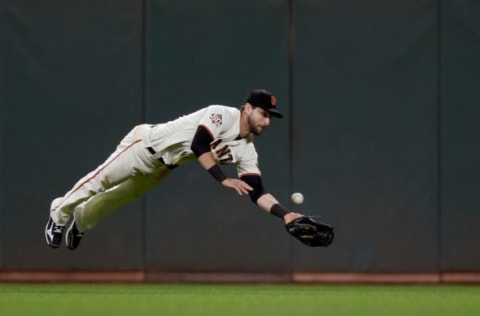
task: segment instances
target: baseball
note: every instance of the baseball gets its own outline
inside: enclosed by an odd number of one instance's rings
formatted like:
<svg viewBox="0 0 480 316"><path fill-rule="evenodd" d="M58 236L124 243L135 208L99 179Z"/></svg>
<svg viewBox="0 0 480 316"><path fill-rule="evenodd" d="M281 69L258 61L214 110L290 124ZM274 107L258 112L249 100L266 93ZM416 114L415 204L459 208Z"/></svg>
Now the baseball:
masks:
<svg viewBox="0 0 480 316"><path fill-rule="evenodd" d="M304 200L303 194L298 192L296 192L291 195L291 201L295 204L302 204Z"/></svg>

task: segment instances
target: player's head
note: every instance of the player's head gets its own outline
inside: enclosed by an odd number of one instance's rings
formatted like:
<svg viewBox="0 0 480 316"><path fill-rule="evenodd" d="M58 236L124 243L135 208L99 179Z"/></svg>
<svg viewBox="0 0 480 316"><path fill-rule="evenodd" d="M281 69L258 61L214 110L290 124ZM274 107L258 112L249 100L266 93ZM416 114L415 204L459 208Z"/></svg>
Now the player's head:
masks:
<svg viewBox="0 0 480 316"><path fill-rule="evenodd" d="M277 100L275 96L267 90L263 89L256 89L249 93L244 103L249 103L254 107L258 107L263 109L273 116L279 118L283 118L283 116L276 108L277 104Z"/></svg>
<svg viewBox="0 0 480 316"><path fill-rule="evenodd" d="M276 110L276 98L269 92L265 90L253 90L247 97L244 104L240 110L245 114L248 127L250 132L256 135L260 135L267 126L268 128L272 116L283 118L282 114Z"/></svg>

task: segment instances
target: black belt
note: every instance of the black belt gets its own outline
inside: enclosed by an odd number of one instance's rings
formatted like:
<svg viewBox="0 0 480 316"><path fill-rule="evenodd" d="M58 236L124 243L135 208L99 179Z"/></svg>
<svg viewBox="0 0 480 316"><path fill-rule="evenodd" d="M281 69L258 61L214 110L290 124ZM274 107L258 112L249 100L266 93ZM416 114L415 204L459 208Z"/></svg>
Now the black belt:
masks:
<svg viewBox="0 0 480 316"><path fill-rule="evenodd" d="M168 164L164 161L163 157L161 157L157 159L159 161L169 169L174 169L178 167L178 165L172 164ZM151 147L147 147L146 149L153 155L157 154L156 153L156 151Z"/></svg>

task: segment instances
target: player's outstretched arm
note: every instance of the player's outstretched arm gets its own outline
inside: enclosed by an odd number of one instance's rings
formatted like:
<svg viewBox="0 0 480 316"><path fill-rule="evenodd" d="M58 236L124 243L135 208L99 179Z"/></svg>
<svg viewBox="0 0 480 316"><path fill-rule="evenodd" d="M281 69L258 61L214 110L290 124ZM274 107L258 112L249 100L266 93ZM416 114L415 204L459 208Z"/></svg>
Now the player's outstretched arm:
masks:
<svg viewBox="0 0 480 316"><path fill-rule="evenodd" d="M283 219L285 223L289 223L302 215L289 210L282 206L276 198L271 194L265 191L263 185L261 176L257 174L247 174L241 176L241 179L250 185L253 189L249 193L251 199L258 207L266 212Z"/></svg>
<svg viewBox="0 0 480 316"><path fill-rule="evenodd" d="M327 247L332 243L334 236L332 226L316 221L312 217L303 215L289 210L280 204L276 198L269 193L265 192L260 175L248 174L241 177L243 180L251 185L254 189L249 193L252 201L260 208L273 215L283 219L285 227L290 234L305 244L312 247L321 246Z"/></svg>
<svg viewBox="0 0 480 316"><path fill-rule="evenodd" d="M307 216L287 210L270 194L266 193L260 197L257 201L258 206L263 209L270 212L272 214L283 218L287 230L292 236L296 238L304 244L313 247L328 247L332 242L334 238L333 226L320 222L309 216Z"/></svg>
<svg viewBox="0 0 480 316"><path fill-rule="evenodd" d="M258 206L265 211L279 217L283 218L284 222L288 223L302 216L301 214L291 211L283 207L274 196L269 193L266 193L258 198L257 203Z"/></svg>

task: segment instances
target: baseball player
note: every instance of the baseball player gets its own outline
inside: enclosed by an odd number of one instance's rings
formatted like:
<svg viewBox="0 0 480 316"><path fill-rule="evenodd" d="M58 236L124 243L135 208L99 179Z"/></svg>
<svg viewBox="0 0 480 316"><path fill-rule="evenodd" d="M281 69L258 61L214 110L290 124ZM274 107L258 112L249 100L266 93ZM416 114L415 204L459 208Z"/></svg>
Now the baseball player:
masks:
<svg viewBox="0 0 480 316"><path fill-rule="evenodd" d="M66 225L65 242L68 249L76 250L85 232L91 229L105 217L121 206L138 198L159 184L172 173L174 169L191 160L197 159L201 166L216 180L223 186L234 190L240 195L248 194L253 202L261 209L283 219L286 225L303 216L288 210L278 202L276 198L264 189L258 163L258 156L253 143L253 135L260 135L269 125L272 117L282 118L282 114L276 110L277 101L274 95L265 90L254 90L247 97L244 104L239 108L220 105L211 105L166 123L137 125L123 138L115 150L105 162L77 182L64 196L56 198L51 202L50 216L45 229L46 243L53 248L58 248L61 243ZM219 164L235 163L240 178L226 177Z"/></svg>

